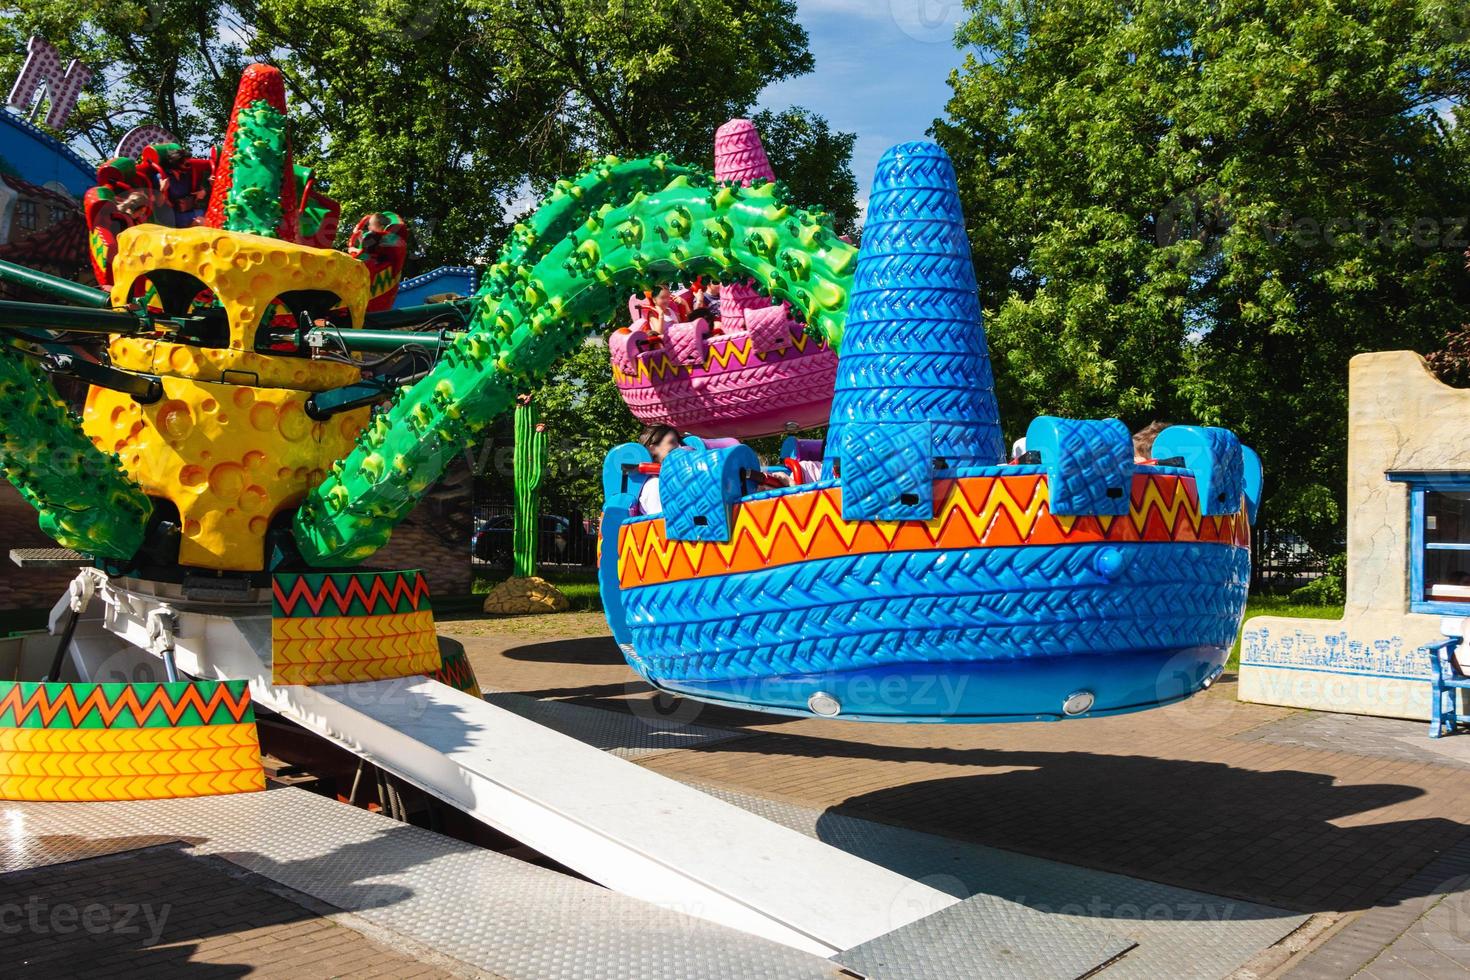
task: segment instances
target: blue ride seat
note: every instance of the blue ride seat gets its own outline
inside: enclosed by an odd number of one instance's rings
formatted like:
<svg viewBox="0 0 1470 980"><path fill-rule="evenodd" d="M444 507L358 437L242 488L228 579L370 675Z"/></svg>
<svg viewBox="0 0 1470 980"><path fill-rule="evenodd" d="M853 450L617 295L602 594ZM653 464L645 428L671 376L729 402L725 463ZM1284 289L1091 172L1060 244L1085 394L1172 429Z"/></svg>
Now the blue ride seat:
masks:
<svg viewBox="0 0 1470 980"><path fill-rule="evenodd" d="M1058 516L1102 515L1119 516L1128 514L1131 503L1131 490L1135 467L1131 433L1120 420L1079 420L1040 416L1031 422L1026 435L1026 450L1037 453L1047 472L1051 513Z"/></svg>
<svg viewBox="0 0 1470 980"><path fill-rule="evenodd" d="M841 472L843 484L842 513L845 520L930 520L934 514L933 479L935 460L932 426L927 421L860 425L850 423L841 430L842 444Z"/></svg>
<svg viewBox="0 0 1470 980"><path fill-rule="evenodd" d="M1461 671L1454 658L1455 651L1460 642L1460 638L1450 638L1419 647L1420 652L1432 658L1432 676L1431 680L1433 697L1429 737L1438 738L1447 734L1456 734L1458 727L1458 690L1470 690L1470 678Z"/></svg>
<svg viewBox="0 0 1470 980"><path fill-rule="evenodd" d="M1153 454L1158 459L1180 457L1194 476L1201 513L1206 516L1222 516L1238 513L1247 490L1246 458L1238 437L1229 430L1216 427L1174 425L1163 430L1154 441ZM1253 460L1252 487L1258 498L1260 479L1258 460Z"/></svg>
<svg viewBox="0 0 1470 980"><path fill-rule="evenodd" d="M748 476L760 473L760 461L748 446L738 444L710 449L681 448L668 454L660 466L660 484L666 535L669 541L729 542L732 532L731 509L745 495Z"/></svg>

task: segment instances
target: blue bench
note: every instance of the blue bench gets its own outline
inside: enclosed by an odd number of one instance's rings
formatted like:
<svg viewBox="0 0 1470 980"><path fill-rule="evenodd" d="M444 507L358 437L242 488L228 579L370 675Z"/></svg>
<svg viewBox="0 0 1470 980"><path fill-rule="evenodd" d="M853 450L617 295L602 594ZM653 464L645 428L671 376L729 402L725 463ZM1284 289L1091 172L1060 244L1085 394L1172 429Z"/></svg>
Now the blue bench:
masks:
<svg viewBox="0 0 1470 980"><path fill-rule="evenodd" d="M1418 649L1432 658L1432 686L1433 698L1430 727L1430 738L1438 738L1447 734L1456 734L1458 726L1458 690L1470 688L1470 678L1461 672L1454 659L1455 650L1460 642L1460 638L1450 638L1439 642L1422 646Z"/></svg>

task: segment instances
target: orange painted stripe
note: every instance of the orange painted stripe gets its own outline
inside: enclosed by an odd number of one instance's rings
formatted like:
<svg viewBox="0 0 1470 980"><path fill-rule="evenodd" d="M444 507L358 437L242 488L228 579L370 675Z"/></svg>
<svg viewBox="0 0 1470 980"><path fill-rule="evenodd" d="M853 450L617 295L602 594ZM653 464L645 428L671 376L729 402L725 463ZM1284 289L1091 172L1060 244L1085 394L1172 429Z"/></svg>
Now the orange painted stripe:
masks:
<svg viewBox="0 0 1470 980"><path fill-rule="evenodd" d="M850 555L924 550L1111 542L1220 542L1249 547L1249 528L1244 512L1220 517L1201 516L1193 478L1162 474L1135 474L1128 516L1058 517L1050 514L1048 484L1044 474L970 477L935 482L939 504L931 521L846 521L841 516L841 488L826 488L746 502L736 508L732 537L728 543L668 541L662 520L638 522L619 528L618 565L620 587L625 588Z"/></svg>

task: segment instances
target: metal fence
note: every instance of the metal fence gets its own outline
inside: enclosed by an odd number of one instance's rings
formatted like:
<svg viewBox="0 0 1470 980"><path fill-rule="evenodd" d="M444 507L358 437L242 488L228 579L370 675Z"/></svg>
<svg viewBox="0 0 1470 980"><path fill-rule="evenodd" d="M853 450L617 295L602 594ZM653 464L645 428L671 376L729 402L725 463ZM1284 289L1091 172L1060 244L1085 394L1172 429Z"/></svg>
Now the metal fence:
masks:
<svg viewBox="0 0 1470 980"><path fill-rule="evenodd" d="M1258 528L1253 531L1252 575L1251 588L1252 592L1285 593L1308 584L1327 573L1329 555L1318 552L1294 532L1270 528Z"/></svg>
<svg viewBox="0 0 1470 980"><path fill-rule="evenodd" d="M542 506L537 552L537 564L543 567L594 567L596 563L597 529L595 523L572 509L551 504ZM510 569L513 559L514 504L510 501L496 501L476 502L469 550L472 566Z"/></svg>

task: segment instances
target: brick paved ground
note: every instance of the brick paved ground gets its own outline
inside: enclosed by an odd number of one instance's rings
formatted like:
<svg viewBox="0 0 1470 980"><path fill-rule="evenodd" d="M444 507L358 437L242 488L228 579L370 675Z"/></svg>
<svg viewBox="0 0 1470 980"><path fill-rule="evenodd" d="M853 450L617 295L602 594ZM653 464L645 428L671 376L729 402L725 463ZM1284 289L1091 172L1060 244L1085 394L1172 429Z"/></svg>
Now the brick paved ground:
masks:
<svg viewBox="0 0 1470 980"><path fill-rule="evenodd" d="M11 977L186 978L275 977L292 978L365 977L423 978L452 976L257 885L222 862L186 855L167 845L129 852L0 875L0 975Z"/></svg>
<svg viewBox="0 0 1470 980"><path fill-rule="evenodd" d="M1418 760L1395 749L1392 757L1372 756L1371 740L1345 736L1342 750L1325 741L1262 738L1259 731L1295 714L1287 709L1241 704L1228 677L1207 694L1178 706L1122 717L1055 724L952 726L882 725L802 720L707 708L683 716L685 720L745 729L752 737L653 757L644 764L678 778L716 783L1066 861L1307 912L1364 910L1407 882L1438 853L1466 837L1470 826L1470 783L1461 766ZM594 613L526 621L442 623L442 629L463 639L483 686L625 710L633 701L649 701L651 692L627 669Z"/></svg>

